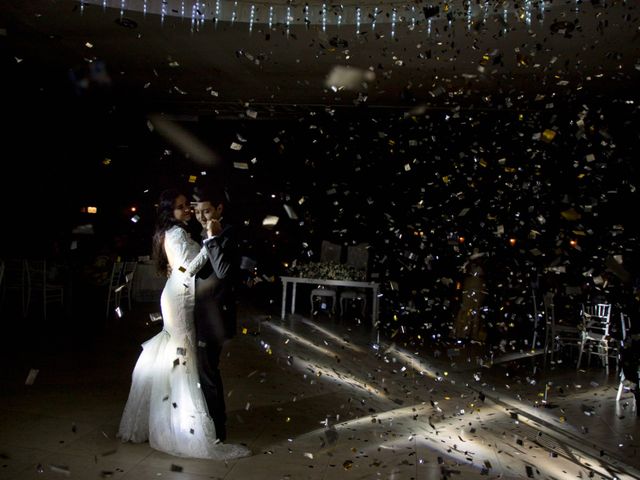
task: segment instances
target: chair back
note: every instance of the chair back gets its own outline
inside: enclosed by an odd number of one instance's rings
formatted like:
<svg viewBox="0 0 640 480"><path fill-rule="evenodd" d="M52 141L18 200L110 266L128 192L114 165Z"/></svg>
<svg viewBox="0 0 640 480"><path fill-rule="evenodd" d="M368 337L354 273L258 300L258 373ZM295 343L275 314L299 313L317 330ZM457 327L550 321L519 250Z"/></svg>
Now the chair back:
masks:
<svg viewBox="0 0 640 480"><path fill-rule="evenodd" d="M362 272L363 279L368 279L369 259L369 253L368 244L362 243L357 245L348 247L346 265L351 267L358 271Z"/></svg>
<svg viewBox="0 0 640 480"><path fill-rule="evenodd" d="M554 298L554 292L546 292L543 296L543 302L545 317L547 324L555 325L555 321Z"/></svg>
<svg viewBox="0 0 640 480"><path fill-rule="evenodd" d="M620 336L621 340L621 345L623 345L627 338L627 335L630 330L631 326L630 317L626 314L623 312L620 313L621 328L621 332Z"/></svg>
<svg viewBox="0 0 640 480"><path fill-rule="evenodd" d="M46 260L38 260L30 259L26 261L26 271L27 283L32 289L39 290L45 290L47 287L47 269Z"/></svg>
<svg viewBox="0 0 640 480"><path fill-rule="evenodd" d="M136 271L138 262L136 261L126 261L123 265L121 274L125 277L122 279L123 283L130 284L132 281Z"/></svg>
<svg viewBox="0 0 640 480"><path fill-rule="evenodd" d="M112 266L112 270L108 286L106 306L106 318L109 318L111 306L113 303L116 313L119 315L120 300L122 295L122 291L126 286L123 272L125 263L120 261L115 261Z"/></svg>
<svg viewBox="0 0 640 480"><path fill-rule="evenodd" d="M11 289L22 289L24 284L26 283L26 262L22 259L7 259L3 261L3 276L6 288Z"/></svg>
<svg viewBox="0 0 640 480"><path fill-rule="evenodd" d="M320 262L328 262L341 263L341 258L342 246L325 240L321 243Z"/></svg>
<svg viewBox="0 0 640 480"><path fill-rule="evenodd" d="M111 291L115 290L122 285L124 280L122 276L124 268L124 262L119 261L115 261L113 265L109 283L109 290Z"/></svg>
<svg viewBox="0 0 640 480"><path fill-rule="evenodd" d="M604 337L609 336L610 324L611 304L607 304L599 303L600 304L588 305L583 305L581 315L582 315L584 331L588 334L593 334Z"/></svg>
<svg viewBox="0 0 640 480"><path fill-rule="evenodd" d="M25 260L26 270L26 303L25 316L29 312L32 299L42 303L42 311L45 321L47 318L47 304L54 302L64 306L65 288L63 282L56 278L56 270L49 268L46 260L42 259L30 259Z"/></svg>
<svg viewBox="0 0 640 480"><path fill-rule="evenodd" d="M58 289L63 286L63 282L59 280L57 268L52 268L46 260L42 259L29 259L25 261L26 269L26 282L29 288L33 290L43 290L49 292L53 289Z"/></svg>
<svg viewBox="0 0 640 480"><path fill-rule="evenodd" d="M347 257L346 264L353 267L357 269L366 271L368 268L369 258L369 254L368 245L364 243L353 246L349 246L347 252Z"/></svg>

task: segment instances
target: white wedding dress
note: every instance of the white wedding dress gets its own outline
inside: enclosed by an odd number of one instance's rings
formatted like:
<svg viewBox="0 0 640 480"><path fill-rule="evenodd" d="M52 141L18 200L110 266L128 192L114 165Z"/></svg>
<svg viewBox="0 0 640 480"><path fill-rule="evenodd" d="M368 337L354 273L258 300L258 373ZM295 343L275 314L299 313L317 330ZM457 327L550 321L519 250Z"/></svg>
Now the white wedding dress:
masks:
<svg viewBox="0 0 640 480"><path fill-rule="evenodd" d="M224 444L217 441L215 426L208 413L205 400L199 385L196 355L196 343L193 316L195 280L194 274L208 259L205 253L183 228L173 227L165 233L164 247L168 258L171 273L161 294L161 309L164 323L162 331L142 345L143 349L133 371L131 388L117 435L122 441L143 442L148 440L152 448L175 456L219 460L224 460L247 456L251 452L242 445Z"/></svg>

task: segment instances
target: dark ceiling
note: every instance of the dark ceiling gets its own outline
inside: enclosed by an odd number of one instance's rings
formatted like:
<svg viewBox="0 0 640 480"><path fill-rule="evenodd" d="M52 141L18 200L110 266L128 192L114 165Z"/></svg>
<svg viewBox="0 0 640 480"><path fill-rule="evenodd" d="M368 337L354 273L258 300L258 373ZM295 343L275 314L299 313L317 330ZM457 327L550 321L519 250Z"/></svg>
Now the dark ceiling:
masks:
<svg viewBox="0 0 640 480"><path fill-rule="evenodd" d="M6 74L35 89L71 89L75 79L77 94L107 90L110 101L133 104L147 111L160 111L189 118L211 115L235 117L249 112L257 118L289 115L302 106L347 108L364 104L372 108L445 107L506 108L536 99L573 96L578 100L596 95L633 96L640 79L640 54L639 9L635 1L618 1L488 2L484 17L465 18L462 1L451 3L448 23L443 2L432 2L440 7L429 33L424 18L411 30L406 22L398 26L392 38L388 25L379 25L375 30L363 25L358 35L353 25L329 26L323 32L319 25L292 25L288 35L283 25L254 25L251 32L245 22L205 22L195 31L190 20L168 16L161 21L158 15L85 4L81 9L76 1L6 1L0 13L0 27L7 30L0 42L5 53ZM357 91L332 91L323 83L335 64L373 70L375 78ZM535 10L530 22L524 21L525 3Z"/></svg>
<svg viewBox="0 0 640 480"><path fill-rule="evenodd" d="M434 2L441 12L432 17L431 31L424 17L411 29L400 23L391 37L388 23L381 22L375 30L364 23L358 34L353 25L327 26L296 24L290 26L255 24L250 32L246 22L205 21L195 32L189 19L154 15L63 0L4 1L0 14L0 92L4 118L3 143L7 152L1 168L3 205L9 209L9 222L39 234L33 218L46 212L44 223L55 225L63 211L78 212L78 206L101 199L108 208L122 208L154 179L195 169L184 167L146 123L149 114L159 112L185 126L227 158L234 153L228 145L250 130L256 149L274 145L272 139L296 123L318 110L318 118L334 112L357 119L349 128L379 115L401 116L408 112L467 109L516 115L529 109L547 112L560 111L570 102L577 112L597 102L637 105L640 80L640 25L637 1L483 2L487 16L468 19L460 1L449 2L449 16L445 15L445 2ZM337 64L373 71L375 78L353 90L331 90L324 81ZM535 11L527 22L526 7ZM290 2L298 16L300 5ZM414 2L420 12L425 4Z"/></svg>

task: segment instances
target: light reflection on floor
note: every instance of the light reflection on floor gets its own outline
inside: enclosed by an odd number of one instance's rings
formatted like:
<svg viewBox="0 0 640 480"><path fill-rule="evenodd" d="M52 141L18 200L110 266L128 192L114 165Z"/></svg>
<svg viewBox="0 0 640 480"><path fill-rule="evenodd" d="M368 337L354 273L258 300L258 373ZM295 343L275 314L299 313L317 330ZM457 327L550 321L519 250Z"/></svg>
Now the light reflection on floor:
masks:
<svg viewBox="0 0 640 480"><path fill-rule="evenodd" d="M229 417L229 441L246 443L254 452L253 457L225 463L176 458L151 450L148 445L119 444L114 435L129 386L130 370L136 357L136 343L131 341L131 325L137 325L136 340L153 334L144 322L145 312L129 312L118 328L116 324L95 350L85 352L80 362L77 352L52 351L35 384L27 390L20 379L5 375L0 408L1 479L62 478L68 473L76 478L179 479L239 479L418 478L639 478L638 462L635 458L637 427L633 397L627 393L621 402L615 402L616 377L604 378L601 371L577 372L570 368L548 373L535 384L510 375L501 383L503 362L488 367L471 362L457 364L450 359L430 356L383 341L374 346L364 326L326 318L289 317L286 321L270 320L261 311L242 311L242 324L247 333L231 341L222 359ZM21 359L23 371L33 362L26 353ZM539 401L548 381L548 406ZM512 361L532 362L527 354Z"/></svg>

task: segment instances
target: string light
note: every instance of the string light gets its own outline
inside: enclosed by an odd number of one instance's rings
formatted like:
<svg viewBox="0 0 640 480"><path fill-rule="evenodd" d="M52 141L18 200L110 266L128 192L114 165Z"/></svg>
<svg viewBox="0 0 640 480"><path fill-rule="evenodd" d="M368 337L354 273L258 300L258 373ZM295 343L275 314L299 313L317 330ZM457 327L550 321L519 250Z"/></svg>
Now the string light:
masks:
<svg viewBox="0 0 640 480"><path fill-rule="evenodd" d="M250 15L249 30L251 33L253 26L255 14L255 5L251 5Z"/></svg>
<svg viewBox="0 0 640 480"><path fill-rule="evenodd" d="M289 29L293 23L304 23L308 26L317 24L325 33L333 21L338 26L355 24L357 33L361 34L363 21L374 30L379 23L390 23L393 37L400 22L406 21L408 29L412 31L421 23L421 7L414 2L394 0L383 9L379 6L366 6L329 4L324 1L314 4L304 3L301 18L291 14L297 7L293 5L286 5L287 19L285 23ZM86 5L102 5L103 9L111 8L119 9L121 17L129 10L159 15L163 17L167 15L186 18L188 5L192 7L192 20L199 25L206 20L208 13L203 13L209 4L199 0L189 3L185 0L138 0L134 2L111 0L79 0L81 13ZM238 4L238 0L215 0L215 9L212 0L211 5L213 21L240 22L251 24L262 23L272 28L277 24L276 13L279 4L274 3L254 4L252 9L249 1ZM492 14L493 3L489 0L467 1L445 3L443 10L446 15L426 15L426 33L431 36L433 28L446 21L450 26L458 22L466 24L466 30L470 32L475 21L487 22ZM542 23L544 14L551 4L548 0L524 0L517 4L505 1L501 2L502 9L496 4L495 13L502 16L501 32L505 33L509 31L508 21L514 19L531 27L535 16ZM577 12L581 9L580 0L569 2L568 12ZM261 16L259 12L262 4L266 14L267 5L269 14ZM382 15L388 8L390 13ZM455 12L454 7L463 9Z"/></svg>
<svg viewBox="0 0 640 480"><path fill-rule="evenodd" d="M323 4L322 7L322 29L324 33L326 31L327 17L327 9L326 4Z"/></svg>
<svg viewBox="0 0 640 480"><path fill-rule="evenodd" d="M231 22L234 23L236 19L236 15L237 1L234 1L233 9L232 14Z"/></svg>
<svg viewBox="0 0 640 480"><path fill-rule="evenodd" d="M508 12L506 4L505 5L503 11L503 22L504 24L503 33L507 33L507 26L508 16Z"/></svg>
<svg viewBox="0 0 640 480"><path fill-rule="evenodd" d="M391 34L392 39L395 35L396 16L397 14L395 7L392 12Z"/></svg>

